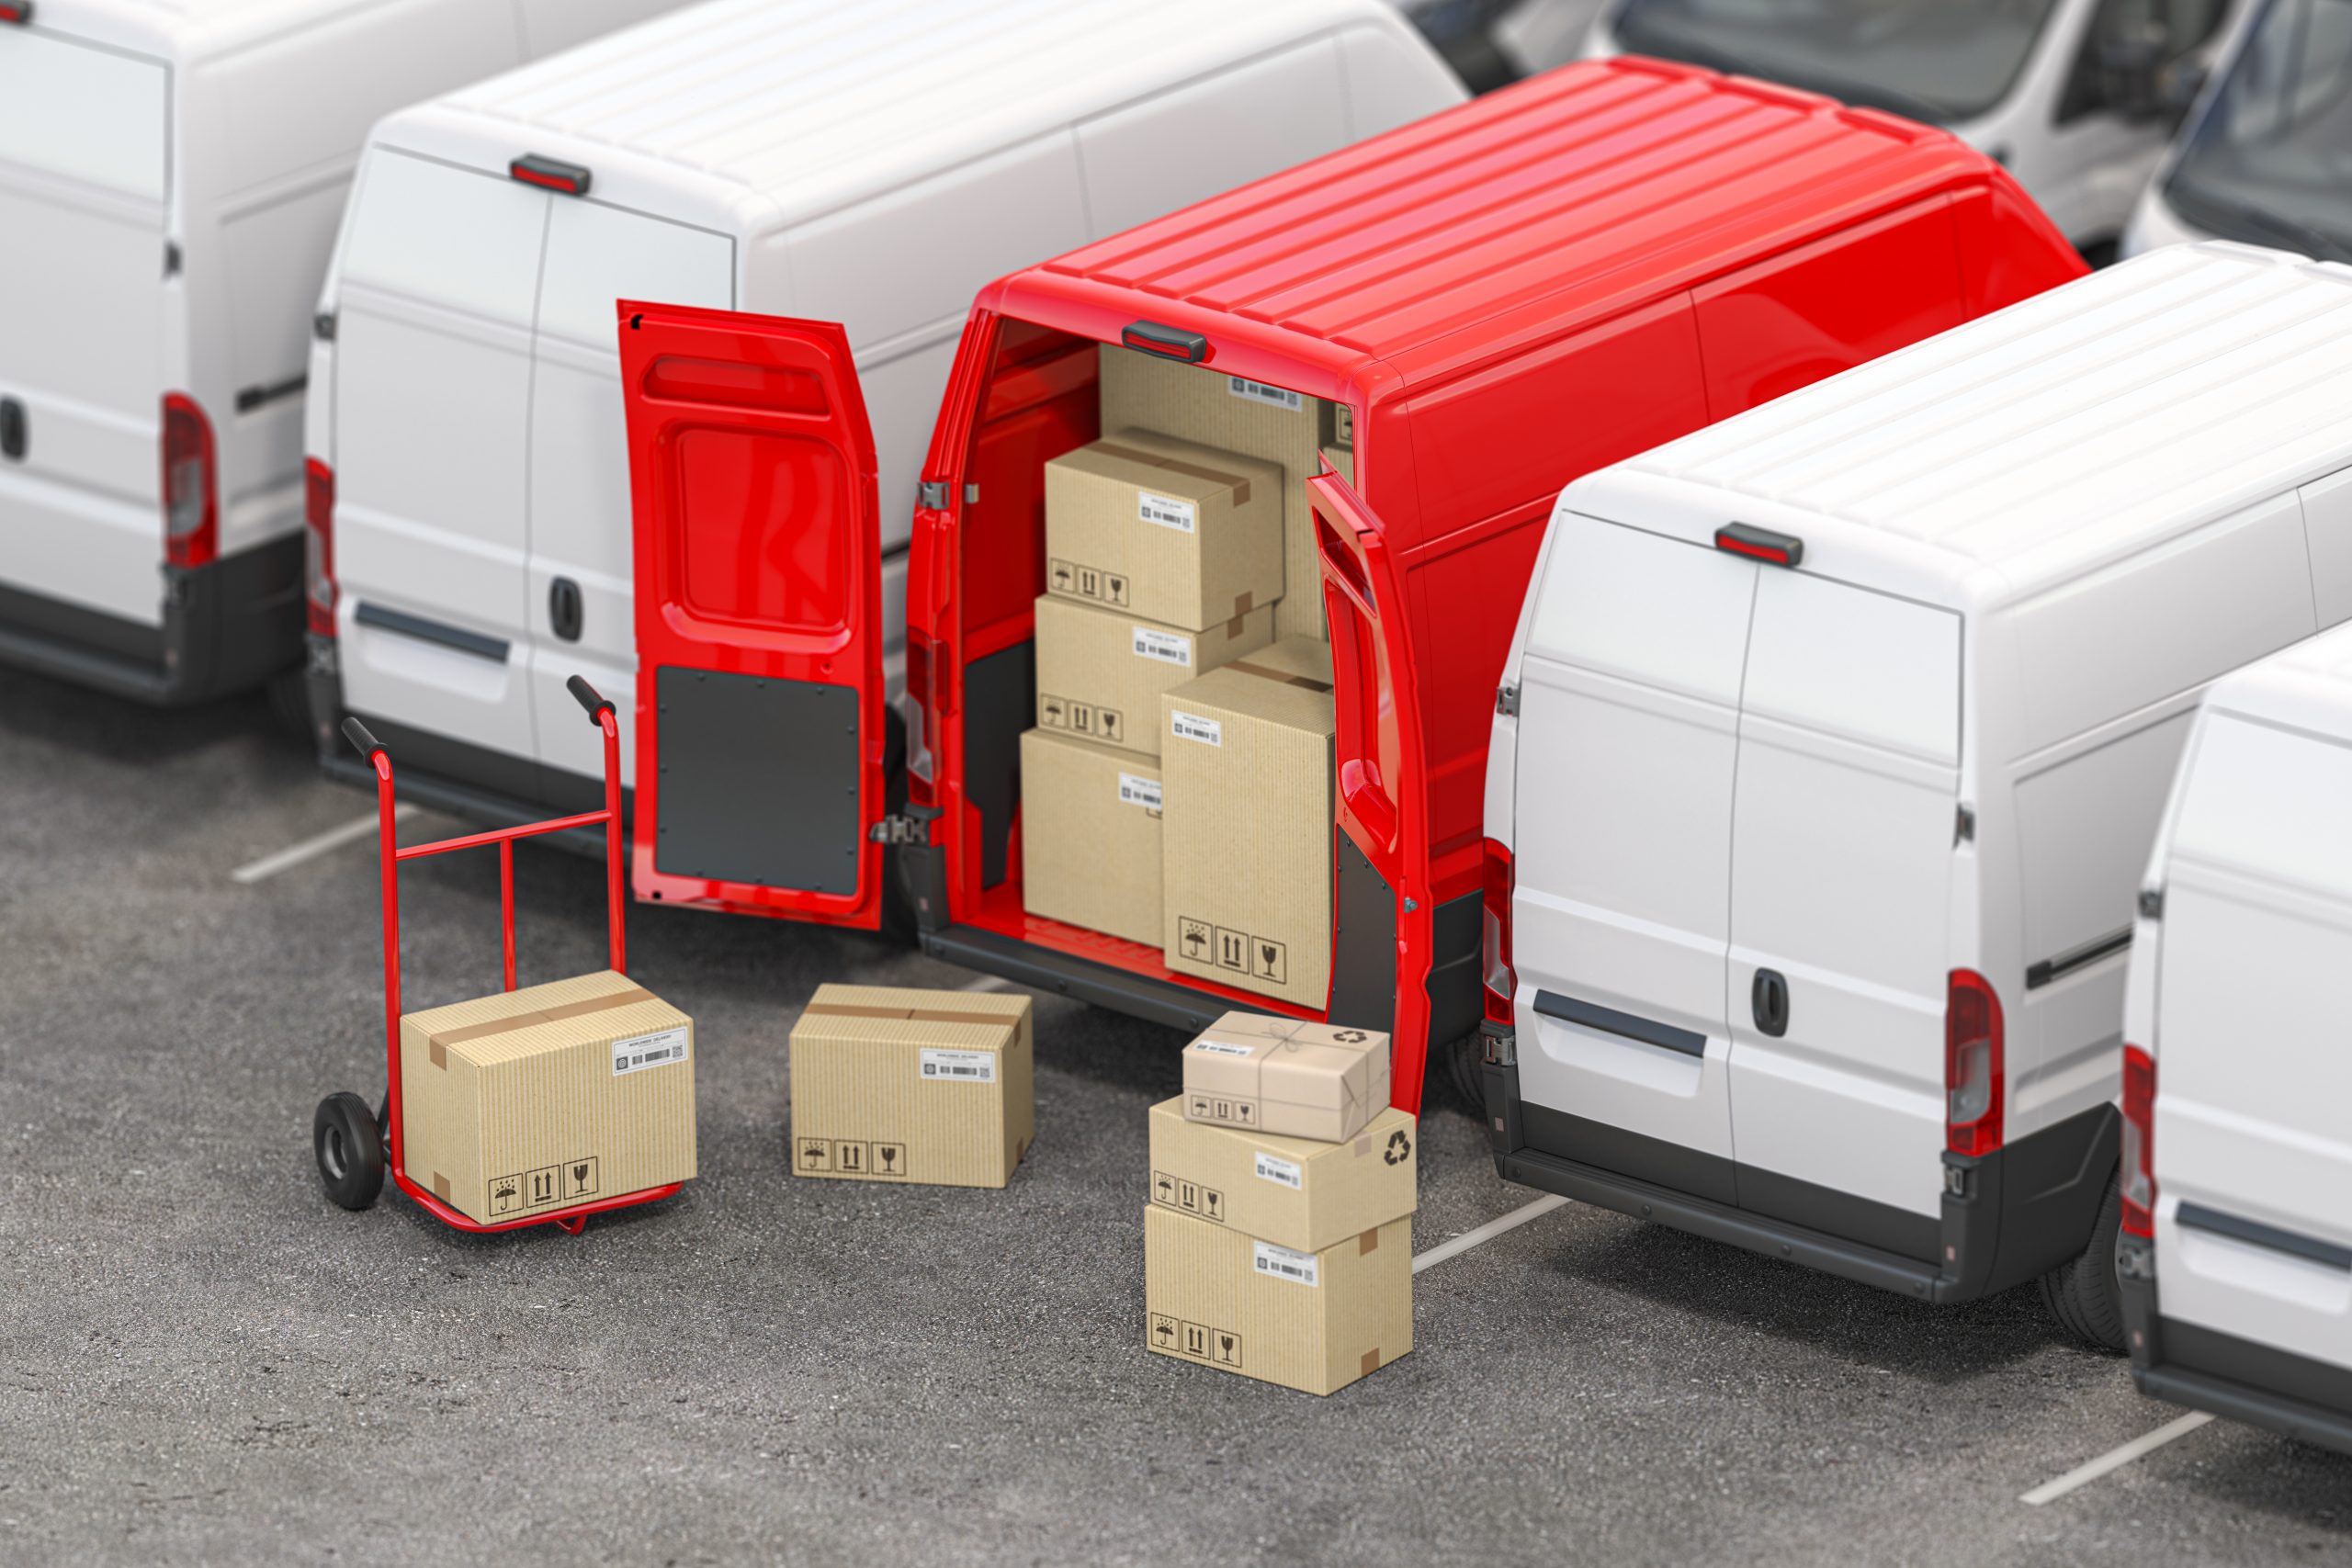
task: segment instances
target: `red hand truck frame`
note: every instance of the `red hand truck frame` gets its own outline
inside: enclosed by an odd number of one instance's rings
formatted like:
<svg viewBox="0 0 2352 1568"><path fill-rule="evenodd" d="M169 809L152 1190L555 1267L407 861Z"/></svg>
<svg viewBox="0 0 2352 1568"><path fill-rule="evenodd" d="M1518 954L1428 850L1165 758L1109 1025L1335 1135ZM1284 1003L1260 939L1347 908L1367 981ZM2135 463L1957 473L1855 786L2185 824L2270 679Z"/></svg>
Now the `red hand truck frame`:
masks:
<svg viewBox="0 0 2352 1568"><path fill-rule="evenodd" d="M361 1097L345 1090L322 1100L314 1118L314 1155L329 1198L346 1210L363 1210L374 1203L388 1170L396 1187L436 1218L461 1231L486 1234L551 1223L576 1235L592 1213L662 1199L677 1192L684 1183L674 1182L516 1219L484 1223L467 1216L413 1180L404 1168L400 1023L402 1013L399 928L399 864L403 861L496 844L500 854L504 991L516 990L513 847L519 839L602 825L605 832L610 969L626 974L617 725L615 707L577 674L566 685L603 734L605 807L600 810L403 847L396 841L394 783L389 752L356 716L345 719L343 733L371 764L377 778L384 971L387 1091L381 1111L371 1110Z"/></svg>

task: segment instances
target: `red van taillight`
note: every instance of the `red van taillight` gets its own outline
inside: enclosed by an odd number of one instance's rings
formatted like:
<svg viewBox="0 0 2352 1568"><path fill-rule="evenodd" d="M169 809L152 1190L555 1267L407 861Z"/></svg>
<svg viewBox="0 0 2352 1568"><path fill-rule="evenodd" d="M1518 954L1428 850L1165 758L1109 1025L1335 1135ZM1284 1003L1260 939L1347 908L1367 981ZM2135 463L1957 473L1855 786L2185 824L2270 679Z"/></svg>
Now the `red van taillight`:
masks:
<svg viewBox="0 0 2352 1568"><path fill-rule="evenodd" d="M309 630L323 637L335 636L336 587L334 564L333 517L334 500L334 476L331 468L312 457L305 462L305 590Z"/></svg>
<svg viewBox="0 0 2352 1568"><path fill-rule="evenodd" d="M1487 1020L1506 1026L1513 1023L1516 984L1511 941L1511 902L1514 882L1513 860L1510 849L1491 838L1485 840L1483 863L1482 974Z"/></svg>
<svg viewBox="0 0 2352 1568"><path fill-rule="evenodd" d="M1996 1151L2002 1145L2004 1083L2004 1024L2000 1002L1990 982L1973 971L1958 968L1950 974L1946 1021L1947 1147L1955 1155L1982 1156Z"/></svg>
<svg viewBox="0 0 2352 1568"><path fill-rule="evenodd" d="M2152 1056L2140 1047L2127 1045L2123 1052L2122 1086L2122 1122L2120 1139L2121 1193L2121 1229L2126 1235L2152 1239L2156 1190L2153 1173L2153 1114L2156 1071Z"/></svg>
<svg viewBox="0 0 2352 1568"><path fill-rule="evenodd" d="M162 438L162 489L167 559L175 566L191 568L209 564L218 554L218 525L212 428L200 407L184 393L170 393L164 400Z"/></svg>

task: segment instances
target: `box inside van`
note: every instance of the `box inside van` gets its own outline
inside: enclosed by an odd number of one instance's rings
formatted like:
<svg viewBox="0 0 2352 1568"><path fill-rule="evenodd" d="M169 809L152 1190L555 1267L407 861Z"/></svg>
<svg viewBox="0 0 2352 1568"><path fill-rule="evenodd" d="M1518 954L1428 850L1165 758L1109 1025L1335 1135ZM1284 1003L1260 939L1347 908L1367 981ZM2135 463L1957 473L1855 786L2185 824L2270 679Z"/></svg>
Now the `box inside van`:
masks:
<svg viewBox="0 0 2352 1568"><path fill-rule="evenodd" d="M334 730L352 713L402 752L413 796L489 820L522 819L595 795L599 761L563 687L581 671L633 722L636 666L628 483L613 313L616 299L820 317L844 323L877 450L884 599L902 603L919 466L973 291L991 276L1460 100L1461 85L1391 9L1376 0L1216 0L1180 5L937 0L910 28L904 8L715 0L628 34L407 109L372 133L325 296L335 335L314 348L309 457L323 505L313 525L331 570L312 584L312 708L326 763L364 784ZM790 503L797 491L761 487L728 499L763 517ZM769 546L775 570L822 565L796 555L814 540Z"/></svg>
<svg viewBox="0 0 2352 1568"><path fill-rule="evenodd" d="M0 659L147 701L189 702L246 686L301 659L302 406L313 307L359 146L370 121L400 105L668 7L678 0L46 0L0 10Z"/></svg>
<svg viewBox="0 0 2352 1568"><path fill-rule="evenodd" d="M2043 1276L2062 1317L2084 1337L2120 1348L2112 1276L2118 1046L2134 895L2198 694L2208 682L2352 613L2352 513L2305 508L2297 491L2345 458L2343 381L2352 364L2352 275L2270 252L2214 244L2160 252L2071 284L1572 485L1561 494L1511 652L1487 770L1494 1034L1485 1084L1498 1168L1510 1178L1934 1301L1960 1300Z"/></svg>
<svg viewBox="0 0 2352 1568"><path fill-rule="evenodd" d="M2214 685L2196 720L2140 898L2126 1013L2120 1272L2134 1374L2143 1392L2352 1452L2352 1154L2344 1138L2344 1107L2352 1101L2352 1057L2343 1048L2343 977L2352 965L2352 629L2338 627ZM2305 515L2352 536L2352 415L2336 421L2334 474L2301 487Z"/></svg>
<svg viewBox="0 0 2352 1568"><path fill-rule="evenodd" d="M1419 1106L1424 1045L1476 1026L1483 754L1511 617L1559 482L2079 274L2080 262L1996 167L1939 132L1692 69L1631 61L1568 67L1001 279L981 293L965 332L922 477L907 608L907 682L919 713L901 813L885 769L869 453L856 382L838 330L818 323L629 304L620 333L637 517L639 707L635 888L643 898L872 927L881 922L893 846L930 952L1195 1031L1235 1005L1395 1032L1398 1104ZM1283 468L1284 583L1273 635L1328 641L1336 764L1329 770L1328 989L1302 1001L1178 969L1165 949L1033 913L1023 884L1022 735L1039 723L1035 606L1049 592L1047 465L1133 427ZM753 577L736 563L775 558L789 540L799 566ZM790 489L796 505L768 513L741 502Z"/></svg>

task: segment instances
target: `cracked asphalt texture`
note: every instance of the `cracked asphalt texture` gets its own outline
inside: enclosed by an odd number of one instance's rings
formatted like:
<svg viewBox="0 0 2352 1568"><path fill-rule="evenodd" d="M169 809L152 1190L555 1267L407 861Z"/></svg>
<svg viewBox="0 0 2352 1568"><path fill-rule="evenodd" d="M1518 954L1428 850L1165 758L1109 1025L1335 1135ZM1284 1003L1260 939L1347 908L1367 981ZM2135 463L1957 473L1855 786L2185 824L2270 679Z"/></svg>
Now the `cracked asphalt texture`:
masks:
<svg viewBox="0 0 2352 1568"><path fill-rule="evenodd" d="M1140 1344L1146 1107L1176 1089L1179 1035L1056 998L1038 1001L1038 1142L1004 1192L795 1181L786 1172L786 1031L821 981L958 986L973 977L876 938L641 906L630 911L632 971L698 1021L701 1177L675 1201L558 1231L469 1239L394 1196L355 1216L322 1200L307 1145L312 1106L333 1089L380 1092L379 948L372 840L242 887L231 869L370 810L368 798L327 782L259 698L165 714L0 671L0 1563L1569 1563L2266 1564L2352 1561L2352 1461L2218 1421L2045 1508L2017 1495L2177 1415L2136 1395L2123 1366L2065 1344L2030 1292L1940 1310L1571 1204L1419 1275L1414 1354L1326 1401L1150 1357ZM418 863L404 875L405 971L413 1006L495 987L497 872L487 855ZM521 967L526 983L602 964L601 876L593 863L530 847L517 855ZM1420 1249L1530 1201L1494 1176L1474 1122L1441 1095L1423 1125Z"/></svg>

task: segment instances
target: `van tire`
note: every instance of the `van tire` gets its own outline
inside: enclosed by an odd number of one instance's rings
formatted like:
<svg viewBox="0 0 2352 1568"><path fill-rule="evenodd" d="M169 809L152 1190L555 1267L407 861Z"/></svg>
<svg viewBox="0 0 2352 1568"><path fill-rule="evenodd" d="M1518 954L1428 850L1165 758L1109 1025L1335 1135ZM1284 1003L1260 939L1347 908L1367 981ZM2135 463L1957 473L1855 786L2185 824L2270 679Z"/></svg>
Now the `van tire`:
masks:
<svg viewBox="0 0 2352 1568"><path fill-rule="evenodd" d="M2111 1175L2088 1246L2080 1256L2041 1277L2040 1289L2044 1303L2064 1328L2086 1346L2115 1354L2125 1353L2127 1345L2115 1259L2120 1216L2120 1173Z"/></svg>
<svg viewBox="0 0 2352 1568"><path fill-rule="evenodd" d="M270 677L266 685L266 697L274 720L291 735L308 739L312 733L310 696L305 671L299 666Z"/></svg>
<svg viewBox="0 0 2352 1568"><path fill-rule="evenodd" d="M1483 1063L1483 1035L1474 1032L1450 1043L1442 1048L1452 1087L1464 1106L1475 1119L1483 1121L1486 1115Z"/></svg>

